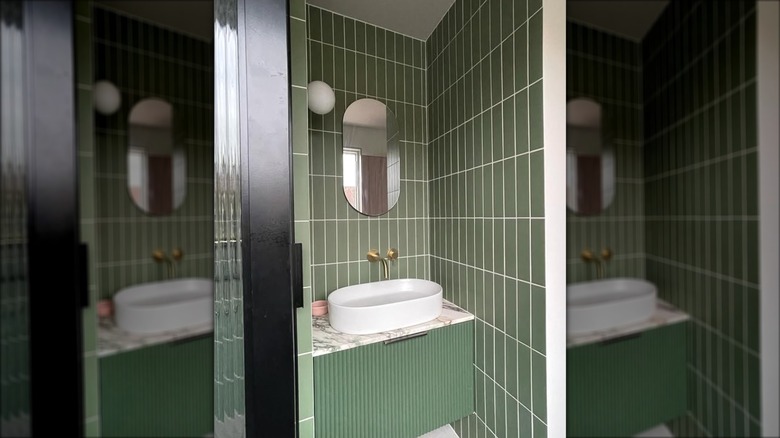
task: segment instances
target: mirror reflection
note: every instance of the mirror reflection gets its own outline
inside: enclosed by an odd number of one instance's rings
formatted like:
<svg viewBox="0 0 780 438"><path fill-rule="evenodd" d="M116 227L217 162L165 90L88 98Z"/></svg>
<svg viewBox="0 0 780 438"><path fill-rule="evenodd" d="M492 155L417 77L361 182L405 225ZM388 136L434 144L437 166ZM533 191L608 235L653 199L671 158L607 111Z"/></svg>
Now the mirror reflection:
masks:
<svg viewBox="0 0 780 438"><path fill-rule="evenodd" d="M579 215L593 215L598 214L610 205L615 196L615 171L614 152L604 128L601 105L590 99L581 98L572 100L567 104L567 207Z"/></svg>
<svg viewBox="0 0 780 438"><path fill-rule="evenodd" d="M152 215L161 215L170 213L182 204L186 194L186 159L183 149L175 144L173 125L173 108L171 104L159 98L150 98L139 101L132 109L129 116L129 140L127 162L127 185L131 199L141 210Z"/></svg>
<svg viewBox="0 0 780 438"><path fill-rule="evenodd" d="M363 214L373 216L385 214L396 204L400 194L400 171L399 132L394 114L382 103L373 99L360 99L351 104L346 110L343 121L343 168L343 190L346 198L353 208Z"/></svg>

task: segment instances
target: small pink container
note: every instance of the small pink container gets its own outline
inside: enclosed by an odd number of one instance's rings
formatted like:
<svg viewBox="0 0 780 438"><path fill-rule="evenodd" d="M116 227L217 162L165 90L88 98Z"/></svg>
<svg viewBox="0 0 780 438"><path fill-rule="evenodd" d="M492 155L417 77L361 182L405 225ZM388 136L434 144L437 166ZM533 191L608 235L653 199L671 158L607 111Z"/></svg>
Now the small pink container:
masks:
<svg viewBox="0 0 780 438"><path fill-rule="evenodd" d="M320 300L312 302L312 316L322 316L328 313L328 304L327 300Z"/></svg>
<svg viewBox="0 0 780 438"><path fill-rule="evenodd" d="M98 301L97 306L97 313L100 318L107 318L112 316L113 312L113 301L109 299L105 299Z"/></svg>

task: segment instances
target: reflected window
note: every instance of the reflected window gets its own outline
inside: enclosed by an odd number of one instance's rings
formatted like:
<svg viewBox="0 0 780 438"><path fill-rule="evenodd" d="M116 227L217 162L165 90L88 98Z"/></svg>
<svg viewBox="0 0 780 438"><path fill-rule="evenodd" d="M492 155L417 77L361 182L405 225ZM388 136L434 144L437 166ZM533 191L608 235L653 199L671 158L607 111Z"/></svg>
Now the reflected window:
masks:
<svg viewBox="0 0 780 438"><path fill-rule="evenodd" d="M350 204L359 211L361 210L361 200L362 196L360 196L361 178L361 150L353 148L343 148L343 186L345 196Z"/></svg>
<svg viewBox="0 0 780 438"><path fill-rule="evenodd" d="M184 150L175 143L173 121L173 108L171 104L159 98L150 98L139 101L132 109L129 116L129 139L127 161L127 187L132 201L144 212L155 215L169 214L183 203L186 193L186 178L187 168Z"/></svg>
<svg viewBox="0 0 780 438"><path fill-rule="evenodd" d="M608 135L605 129L601 105L591 99L579 98L570 101L567 106L567 205L570 210L581 215L595 215L600 213L612 203L615 193L615 165L614 152Z"/></svg>

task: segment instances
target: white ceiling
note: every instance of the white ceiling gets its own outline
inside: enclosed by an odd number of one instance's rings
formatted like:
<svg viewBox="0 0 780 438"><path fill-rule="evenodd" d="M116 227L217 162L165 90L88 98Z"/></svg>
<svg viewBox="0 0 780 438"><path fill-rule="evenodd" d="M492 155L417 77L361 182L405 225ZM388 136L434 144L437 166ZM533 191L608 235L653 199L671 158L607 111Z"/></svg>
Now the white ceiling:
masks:
<svg viewBox="0 0 780 438"><path fill-rule="evenodd" d="M212 0L97 0L96 2L99 6L132 16L157 25L207 41L213 40L214 27L213 16L214 5Z"/></svg>
<svg viewBox="0 0 780 438"><path fill-rule="evenodd" d="M453 4L455 0L309 0L308 3L342 15L357 19L395 32L422 40L427 40L441 19Z"/></svg>
<svg viewBox="0 0 780 438"><path fill-rule="evenodd" d="M615 1L593 0L575 1L569 0L567 4L567 15L568 19L581 24L623 37L636 42L641 41L661 14L669 2L668 0L647 0Z"/></svg>

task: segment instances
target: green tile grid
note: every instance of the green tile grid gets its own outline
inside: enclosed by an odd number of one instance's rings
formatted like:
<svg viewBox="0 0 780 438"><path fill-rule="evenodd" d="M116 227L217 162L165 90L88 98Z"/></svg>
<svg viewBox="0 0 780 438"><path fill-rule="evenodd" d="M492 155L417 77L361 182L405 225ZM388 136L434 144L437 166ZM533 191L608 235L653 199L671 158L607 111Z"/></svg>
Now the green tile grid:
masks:
<svg viewBox="0 0 780 438"><path fill-rule="evenodd" d="M98 236L95 224L96 186L94 178L96 163L95 157L94 112L92 101L93 67L93 46L92 1L77 1L74 15L77 123L80 219L80 240L87 245L90 262L88 269L89 306L83 310L84 378L85 428L86 436L101 436L99 388L99 363L96 350L97 340L97 324L96 303L100 297L98 293L98 273L96 259L98 252Z"/></svg>
<svg viewBox="0 0 780 438"><path fill-rule="evenodd" d="M615 198L600 214L588 216L578 215L567 208L567 282L571 283L595 279L595 266L583 262L580 258L581 251L587 248L598 254L603 248L610 248L615 256L605 264L605 277L645 277L645 242L643 145L641 44L637 43L571 22L567 24L567 100L586 97L602 105L604 129L611 135L615 161Z"/></svg>
<svg viewBox="0 0 780 438"><path fill-rule="evenodd" d="M322 299L339 287L381 279L381 266L367 262L364 255L371 247L383 252L392 247L398 248L401 256L391 267L390 278L430 278L428 241L427 112L425 53L423 41L402 35L309 5L307 9L308 49L308 81L321 80L333 86L336 96L335 110L323 116L308 112L309 149L303 149L303 142L294 142L296 154L308 152L309 168L312 299ZM401 194L396 206L380 217L366 217L351 208L343 195L341 175L341 125L344 113L349 104L361 98L373 98L385 103L396 116L400 132L401 178ZM296 175L296 198L304 179ZM299 131L294 122L294 133Z"/></svg>
<svg viewBox="0 0 780 438"><path fill-rule="evenodd" d="M308 52L306 0L291 0L290 5L291 82L292 92L292 100L291 104L292 118L293 171L294 199L295 241L302 244L303 254L304 308L297 310L297 330L298 377L299 437L304 438L314 438L314 401L311 310L312 294L311 263L311 234L309 184L309 123L307 94L308 74Z"/></svg>
<svg viewBox="0 0 780 438"><path fill-rule="evenodd" d="M671 3L642 43L644 88L644 158L647 278L659 286L659 295L693 316L688 333L688 415L670 425L675 436L760 436L760 429L758 236L755 46L756 24L755 2L700 1Z"/></svg>
<svg viewBox="0 0 780 438"><path fill-rule="evenodd" d="M96 198L93 221L98 237L98 253L92 258L97 264L99 295L104 298L112 297L120 289L134 284L165 279L166 266L153 262L151 252L158 248L168 252L178 246L184 251L184 258L177 266L177 277L213 278L213 88L212 47L210 43L190 38L96 6L93 19L95 80L108 79L115 83L122 93L122 104L118 112L109 116L95 115L94 181ZM137 101L150 97L158 97L173 103L176 135L184 149L187 159L187 192L183 204L169 216L149 216L134 205L129 196L126 185L127 123L128 114Z"/></svg>
<svg viewBox="0 0 780 438"><path fill-rule="evenodd" d="M176 267L177 277L213 278L214 263L213 230L213 53L212 44L191 38L86 2L78 2L76 19L81 217L82 240L90 246L90 293L92 301L111 297L122 288L135 284L165 279L165 266L152 261L151 252L158 248L169 252L177 246L183 250L184 258ZM134 104L147 97L159 97L173 103L176 135L187 156L187 194L180 208L166 216L149 216L132 204L126 186L127 117ZM100 434L98 391L99 361L95 353L95 309L85 310L85 369L89 370L85 380L88 433ZM111 80L122 92L122 105L117 113L107 116L94 113L91 102L91 88L93 81L102 79Z"/></svg>
<svg viewBox="0 0 780 438"><path fill-rule="evenodd" d="M426 42L429 128L428 164L431 242L431 278L443 285L446 298L476 314L475 363L476 413L453 424L458 434L464 437L486 437L546 436L546 409L544 197L541 54L542 2L457 0Z"/></svg>

